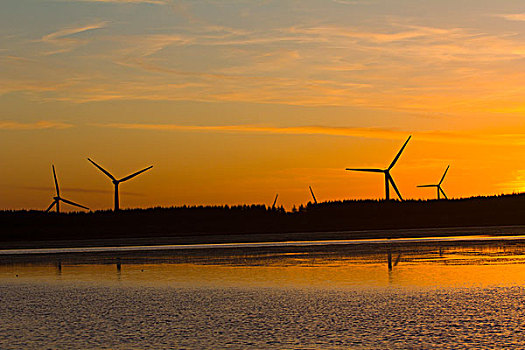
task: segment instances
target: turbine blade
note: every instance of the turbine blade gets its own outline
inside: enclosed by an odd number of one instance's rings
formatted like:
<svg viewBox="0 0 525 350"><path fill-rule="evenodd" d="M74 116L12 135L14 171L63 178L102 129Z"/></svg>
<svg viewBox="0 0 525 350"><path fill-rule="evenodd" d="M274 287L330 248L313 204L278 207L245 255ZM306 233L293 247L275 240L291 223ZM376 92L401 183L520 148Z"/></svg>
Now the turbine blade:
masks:
<svg viewBox="0 0 525 350"><path fill-rule="evenodd" d="M442 193L446 200L447 199L448 201L448 197L447 196L441 187L440 186L438 187L441 193Z"/></svg>
<svg viewBox="0 0 525 350"><path fill-rule="evenodd" d="M418 185L417 187L421 188L426 187L438 187L438 185Z"/></svg>
<svg viewBox="0 0 525 350"><path fill-rule="evenodd" d="M49 207L47 208L45 212L48 212L55 206L56 202L57 201L53 201Z"/></svg>
<svg viewBox="0 0 525 350"><path fill-rule="evenodd" d="M143 169L125 177L117 181L122 182L123 182L128 180L148 170L152 168L154 166L150 166L148 167Z"/></svg>
<svg viewBox="0 0 525 350"><path fill-rule="evenodd" d="M117 181L114 176L107 171L99 165L89 158L87 158L88 160L89 161L100 170L110 178L111 180L116 181Z"/></svg>
<svg viewBox="0 0 525 350"><path fill-rule="evenodd" d="M388 170L391 170L398 160L403 151L411 138L411 136L410 135L396 156L388 168Z"/></svg>
<svg viewBox="0 0 525 350"><path fill-rule="evenodd" d="M54 165L52 165L54 179L56 191L56 195L59 197L60 196L59 187L56 174Z"/></svg>
<svg viewBox="0 0 525 350"><path fill-rule="evenodd" d="M391 174L388 174L388 178L391 184L398 196L401 201L403 201L403 199L393 179L390 175Z"/></svg>
<svg viewBox="0 0 525 350"><path fill-rule="evenodd" d="M444 180L445 177L449 169L450 165L448 165L439 183L437 184L441 185Z"/></svg>
<svg viewBox="0 0 525 350"><path fill-rule="evenodd" d="M66 203L71 205L83 208L89 210L89 208L74 202L66 199L61 198L59 199Z"/></svg>
<svg viewBox="0 0 525 350"><path fill-rule="evenodd" d="M347 171L352 171L367 172L371 172L384 173L384 170L380 169L360 169L350 168L346 168Z"/></svg>
<svg viewBox="0 0 525 350"><path fill-rule="evenodd" d="M314 200L314 203L317 204L317 201L313 191L310 185L309 187L310 191L312 196Z"/></svg>

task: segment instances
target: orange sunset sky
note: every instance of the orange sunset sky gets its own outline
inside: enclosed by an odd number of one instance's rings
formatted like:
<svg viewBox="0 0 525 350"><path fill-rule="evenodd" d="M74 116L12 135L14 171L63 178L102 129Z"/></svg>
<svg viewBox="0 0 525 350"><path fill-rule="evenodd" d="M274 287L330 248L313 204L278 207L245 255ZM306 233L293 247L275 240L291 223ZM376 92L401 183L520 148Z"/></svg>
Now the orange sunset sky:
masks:
<svg viewBox="0 0 525 350"><path fill-rule="evenodd" d="M205 204L272 203L275 193L286 208L310 201L308 186L312 186L319 201L384 197L384 187L382 175L345 172L346 167L387 167L409 134L413 136L392 174L404 198L434 198L436 190L416 188L418 184L436 183L449 163L451 167L443 186L449 198L525 191L525 3L521 0L304 0L255 1L241 0L1 0L0 13L0 209L46 209L54 194L51 165L55 164L64 197L96 209L110 209L113 203L111 182L85 159L89 156L119 178L152 164L155 168L121 185L121 208Z"/></svg>

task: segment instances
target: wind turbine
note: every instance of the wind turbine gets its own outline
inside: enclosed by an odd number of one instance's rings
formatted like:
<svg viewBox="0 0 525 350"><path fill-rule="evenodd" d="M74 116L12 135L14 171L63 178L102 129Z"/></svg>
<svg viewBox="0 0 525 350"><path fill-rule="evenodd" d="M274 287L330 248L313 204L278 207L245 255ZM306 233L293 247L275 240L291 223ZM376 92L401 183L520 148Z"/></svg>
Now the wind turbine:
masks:
<svg viewBox="0 0 525 350"><path fill-rule="evenodd" d="M350 171L371 172L379 173L383 173L385 177L385 184L386 200L390 200L389 187L389 183L391 184L398 196L400 200L404 200L403 199L391 175L390 176L390 171L394 166L398 160L410 139L412 139L410 135L388 168L384 169L363 169L347 168L346 170Z"/></svg>
<svg viewBox="0 0 525 350"><path fill-rule="evenodd" d="M60 196L60 192L58 183L55 168L53 164L52 166L54 179L56 191L56 195L57 196L53 197L53 201L49 207L47 208L45 212L49 212L53 207L54 206L56 206L56 212L59 213L60 211L60 201L61 201L68 204L79 207L89 210L89 208L61 197Z"/></svg>
<svg viewBox="0 0 525 350"><path fill-rule="evenodd" d="M449 169L450 165L448 165L441 179L438 184L428 185L422 185L416 186L421 188L424 187L436 187L437 193L437 198L439 201L440 197L440 193L442 193L446 200L448 198L442 188L441 185L442 184Z"/></svg>
<svg viewBox="0 0 525 350"><path fill-rule="evenodd" d="M115 189L114 200L114 211L118 211L119 209L119 193L118 191L119 187L118 187L121 182L124 182L152 168L154 166L150 166L120 179L116 179L113 175L99 165L89 158L87 158L90 162L106 175L111 179Z"/></svg>

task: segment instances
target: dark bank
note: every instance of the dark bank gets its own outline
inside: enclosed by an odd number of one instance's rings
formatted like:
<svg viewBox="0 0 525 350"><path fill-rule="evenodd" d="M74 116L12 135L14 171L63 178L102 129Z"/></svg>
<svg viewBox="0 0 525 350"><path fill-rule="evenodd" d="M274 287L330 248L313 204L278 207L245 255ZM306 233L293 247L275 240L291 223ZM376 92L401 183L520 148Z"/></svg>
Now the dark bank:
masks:
<svg viewBox="0 0 525 350"><path fill-rule="evenodd" d="M4 247L11 247L13 242L40 242L121 239L145 239L148 244L179 243L208 243L229 242L333 239L415 237L424 235L412 229L428 229L451 228L442 235L465 234L465 230L451 229L485 226L525 225L525 194L495 196L448 200L430 200L386 201L366 200L311 203L288 212L281 208L269 208L264 205L179 207L123 210L116 213L108 211L61 213L46 213L39 211L0 211L0 241L4 242Z"/></svg>

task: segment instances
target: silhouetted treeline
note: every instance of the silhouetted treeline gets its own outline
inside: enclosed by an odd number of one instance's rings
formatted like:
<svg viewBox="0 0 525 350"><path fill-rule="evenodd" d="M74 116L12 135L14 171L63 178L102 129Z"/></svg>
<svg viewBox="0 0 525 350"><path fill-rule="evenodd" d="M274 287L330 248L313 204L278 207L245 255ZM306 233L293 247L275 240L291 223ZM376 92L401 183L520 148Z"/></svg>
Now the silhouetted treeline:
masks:
<svg viewBox="0 0 525 350"><path fill-rule="evenodd" d="M464 199L422 201L418 200L398 201L356 200L325 202L314 205L310 203L288 212L281 208L271 209L264 205L179 207L124 210L116 213L108 211L65 213L46 213L39 211L0 211L0 241L15 241L89 239L139 237L179 237L190 236L270 233L349 231L360 230L478 226L509 225L525 225L525 194L486 197L476 197Z"/></svg>

